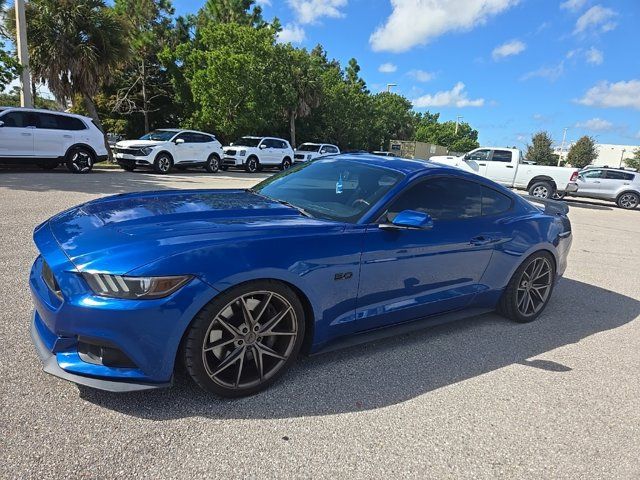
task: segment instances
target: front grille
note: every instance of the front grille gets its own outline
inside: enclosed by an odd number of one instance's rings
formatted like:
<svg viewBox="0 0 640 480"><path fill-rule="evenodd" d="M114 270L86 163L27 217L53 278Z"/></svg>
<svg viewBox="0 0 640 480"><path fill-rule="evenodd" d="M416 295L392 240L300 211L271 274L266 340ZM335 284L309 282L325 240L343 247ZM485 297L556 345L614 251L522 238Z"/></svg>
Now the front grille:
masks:
<svg viewBox="0 0 640 480"><path fill-rule="evenodd" d="M43 261L42 272L42 277L45 283L48 287L57 297L61 299L62 297L61 291L59 286L55 278L51 269L46 261Z"/></svg>
<svg viewBox="0 0 640 480"><path fill-rule="evenodd" d="M134 156L141 156L143 155L140 149L124 148L115 148L116 153L133 155Z"/></svg>
<svg viewBox="0 0 640 480"><path fill-rule="evenodd" d="M235 156L237 152L236 150L226 150L224 153L227 155Z"/></svg>
<svg viewBox="0 0 640 480"><path fill-rule="evenodd" d="M236 163L234 159L223 159L222 164L224 166L235 166L236 164Z"/></svg>
<svg viewBox="0 0 640 480"><path fill-rule="evenodd" d="M303 154L295 154L294 157L295 159L299 159L303 160L305 159L305 155Z"/></svg>

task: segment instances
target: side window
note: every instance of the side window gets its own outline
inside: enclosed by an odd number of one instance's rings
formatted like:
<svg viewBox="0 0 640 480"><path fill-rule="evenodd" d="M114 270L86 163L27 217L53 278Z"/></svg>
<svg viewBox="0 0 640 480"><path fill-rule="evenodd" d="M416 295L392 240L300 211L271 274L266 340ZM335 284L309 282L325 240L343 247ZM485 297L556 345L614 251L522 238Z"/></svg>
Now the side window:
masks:
<svg viewBox="0 0 640 480"><path fill-rule="evenodd" d="M39 114L35 114L37 119L37 128L44 129L51 129L58 130L62 128L58 121L59 117L57 115L41 113L37 113Z"/></svg>
<svg viewBox="0 0 640 480"><path fill-rule="evenodd" d="M287 146L286 142L279 140L275 140L276 148L282 149L286 149L287 147Z"/></svg>
<svg viewBox="0 0 640 480"><path fill-rule="evenodd" d="M193 134L197 141L197 142L202 143L206 143L211 142L213 141L213 137L209 136L210 135L198 134Z"/></svg>
<svg viewBox="0 0 640 480"><path fill-rule="evenodd" d="M447 177L424 181L412 187L392 203L387 212L387 216L390 221L399 213L404 210L414 210L427 213L435 220L456 220L477 217L482 214L482 197L480 185L474 182Z"/></svg>
<svg viewBox="0 0 640 480"><path fill-rule="evenodd" d="M605 170L605 178L608 179L622 180L629 181L634 179L634 174L620 171L607 170L606 172Z"/></svg>
<svg viewBox="0 0 640 480"><path fill-rule="evenodd" d="M185 143L194 143L194 141L193 134L192 134L188 132L184 132L186 133L182 133L176 137L174 141L180 139L184 140Z"/></svg>
<svg viewBox="0 0 640 480"><path fill-rule="evenodd" d="M494 150L493 153L491 160L493 161L500 162L510 163L512 160L512 153L511 151L501 150Z"/></svg>
<svg viewBox="0 0 640 480"><path fill-rule="evenodd" d="M13 111L8 113L0 118L4 123L4 127L17 128L24 128L36 125L35 115L29 112Z"/></svg>
<svg viewBox="0 0 640 480"><path fill-rule="evenodd" d="M67 130L77 131L86 129L85 125L80 119L63 115L57 115L57 122L60 129Z"/></svg>
<svg viewBox="0 0 640 480"><path fill-rule="evenodd" d="M602 170L590 169L581 173L581 177L589 179L594 179L603 178L603 174L604 172Z"/></svg>
<svg viewBox="0 0 640 480"><path fill-rule="evenodd" d="M509 210L513 203L509 197L493 189L485 186L481 186L482 196L482 215L485 216L497 215L505 212Z"/></svg>
<svg viewBox="0 0 640 480"><path fill-rule="evenodd" d="M490 150L479 150L474 152L473 152L466 155L465 158L467 160L481 161L485 161L489 158Z"/></svg>

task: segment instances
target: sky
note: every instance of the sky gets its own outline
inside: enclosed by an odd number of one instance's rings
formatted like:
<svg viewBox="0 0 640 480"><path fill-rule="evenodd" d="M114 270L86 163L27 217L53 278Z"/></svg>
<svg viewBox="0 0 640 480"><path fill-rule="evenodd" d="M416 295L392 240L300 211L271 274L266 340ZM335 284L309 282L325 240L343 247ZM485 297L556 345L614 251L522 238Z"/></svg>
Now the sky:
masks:
<svg viewBox="0 0 640 480"><path fill-rule="evenodd" d="M586 134L595 137L599 143L640 144L640 0L259 0L267 20L277 16L285 27L279 39L307 49L322 43L330 56L345 65L354 56L362 68L361 74L373 92L385 90L388 83L398 84L392 90L406 96L418 111L440 112L442 120L453 120L460 116L480 132L480 141L482 145L524 146L535 131L548 130L559 145L567 127L567 143ZM203 0L173 0L178 14L193 13L201 7Z"/></svg>

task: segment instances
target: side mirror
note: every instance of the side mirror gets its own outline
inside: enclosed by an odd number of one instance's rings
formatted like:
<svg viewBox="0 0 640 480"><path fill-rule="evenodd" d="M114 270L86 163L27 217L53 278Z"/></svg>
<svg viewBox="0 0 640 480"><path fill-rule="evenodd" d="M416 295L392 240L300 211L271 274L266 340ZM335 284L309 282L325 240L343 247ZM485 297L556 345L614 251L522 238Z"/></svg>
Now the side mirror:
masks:
<svg viewBox="0 0 640 480"><path fill-rule="evenodd" d="M267 147L265 144L261 144L259 147L261 150L264 149L268 148Z"/></svg>
<svg viewBox="0 0 640 480"><path fill-rule="evenodd" d="M181 138L177 139L176 138L175 143L176 145L185 143L185 140Z"/></svg>
<svg viewBox="0 0 640 480"><path fill-rule="evenodd" d="M398 230L399 229L407 229L424 230L433 228L433 220L429 214L411 210L405 210L396 215L396 216L391 223L380 224L379 227L382 229Z"/></svg>
<svg viewBox="0 0 640 480"><path fill-rule="evenodd" d="M4 126L4 122L2 121L0 121L0 127L3 127Z"/></svg>

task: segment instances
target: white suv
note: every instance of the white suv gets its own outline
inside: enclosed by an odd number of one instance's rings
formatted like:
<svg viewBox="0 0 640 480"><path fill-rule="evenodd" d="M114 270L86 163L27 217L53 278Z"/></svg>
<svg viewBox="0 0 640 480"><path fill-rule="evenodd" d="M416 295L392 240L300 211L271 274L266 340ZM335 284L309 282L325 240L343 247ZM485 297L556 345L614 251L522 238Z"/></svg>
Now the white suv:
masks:
<svg viewBox="0 0 640 480"><path fill-rule="evenodd" d="M90 118L78 115L45 110L16 107L0 107L0 162L15 164L36 164L45 169L52 169L63 163L72 173L88 173L96 162L105 161L108 157L104 136Z"/></svg>
<svg viewBox="0 0 640 480"><path fill-rule="evenodd" d="M321 156L328 155L339 154L341 150L336 146L331 144L311 143L303 143L295 150L294 159L294 163L300 163L312 160Z"/></svg>
<svg viewBox="0 0 640 480"><path fill-rule="evenodd" d="M277 167L283 170L288 169L293 164L294 152L288 141L279 138L246 136L224 148L224 155L221 168L226 171L229 167L243 168L248 172L253 173L265 167Z"/></svg>
<svg viewBox="0 0 640 480"><path fill-rule="evenodd" d="M165 174L170 172L173 167L183 170L190 166L203 167L210 173L215 173L219 170L221 156L223 152L221 144L214 135L198 131L175 129L158 129L147 134L136 140L127 140L117 142L114 149L116 161L124 170L131 171L137 168L152 168L158 173Z"/></svg>

